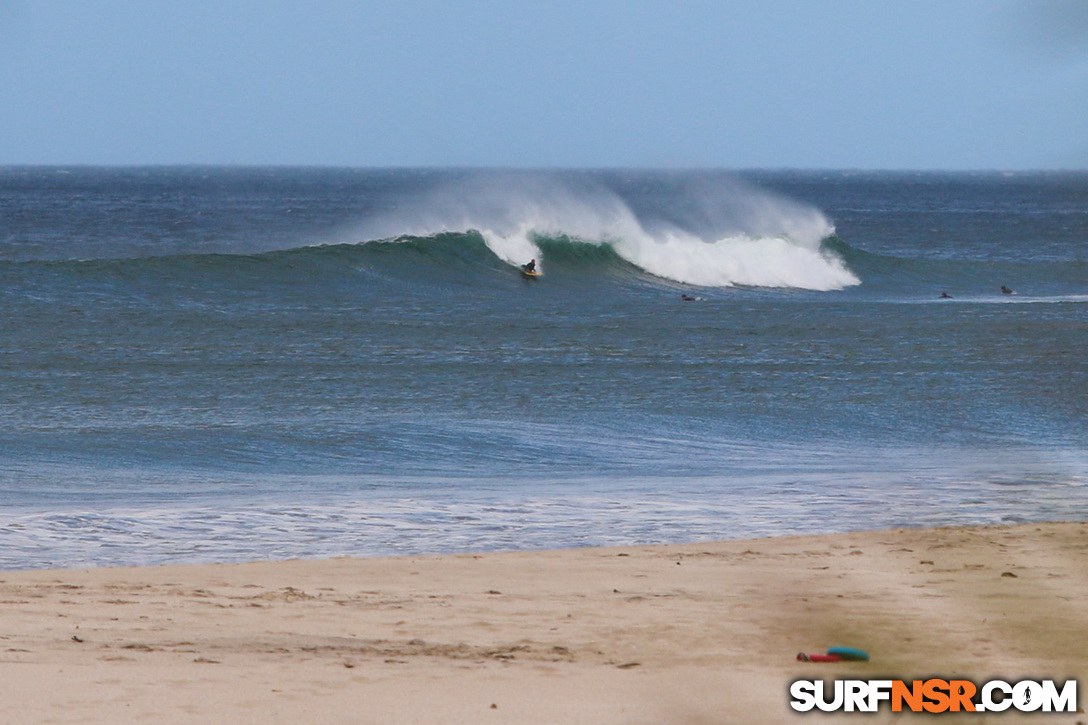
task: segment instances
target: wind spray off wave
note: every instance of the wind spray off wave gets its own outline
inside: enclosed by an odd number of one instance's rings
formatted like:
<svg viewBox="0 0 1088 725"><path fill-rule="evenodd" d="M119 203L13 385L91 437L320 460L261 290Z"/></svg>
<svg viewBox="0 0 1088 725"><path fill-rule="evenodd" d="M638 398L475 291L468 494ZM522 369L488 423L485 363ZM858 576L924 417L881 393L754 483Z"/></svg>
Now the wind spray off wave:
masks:
<svg viewBox="0 0 1088 725"><path fill-rule="evenodd" d="M717 178L666 187L668 203L657 209L636 209L615 186L589 173L476 172L446 184L414 202L401 205L397 212L370 221L354 233L368 240L388 240L404 236L425 237L447 232L479 232L492 252L506 263L520 265L535 257L547 269L537 239L563 237L586 244L609 245L622 258L653 275L682 283L704 286L749 286L833 290L861 283L840 258L821 244L835 233L832 223L817 209L734 181Z"/></svg>

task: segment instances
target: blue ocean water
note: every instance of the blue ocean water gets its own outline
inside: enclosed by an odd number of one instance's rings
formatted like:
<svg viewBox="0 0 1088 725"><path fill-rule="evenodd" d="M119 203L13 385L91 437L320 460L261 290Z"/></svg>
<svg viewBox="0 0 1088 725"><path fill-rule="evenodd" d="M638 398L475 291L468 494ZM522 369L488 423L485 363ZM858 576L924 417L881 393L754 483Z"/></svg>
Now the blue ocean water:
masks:
<svg viewBox="0 0 1088 725"><path fill-rule="evenodd" d="M751 171L525 171L254 168L6 168L0 178L0 568L69 567L670 542L871 528L1088 518L1088 173L894 173ZM524 279L517 266L535 257L544 276Z"/></svg>

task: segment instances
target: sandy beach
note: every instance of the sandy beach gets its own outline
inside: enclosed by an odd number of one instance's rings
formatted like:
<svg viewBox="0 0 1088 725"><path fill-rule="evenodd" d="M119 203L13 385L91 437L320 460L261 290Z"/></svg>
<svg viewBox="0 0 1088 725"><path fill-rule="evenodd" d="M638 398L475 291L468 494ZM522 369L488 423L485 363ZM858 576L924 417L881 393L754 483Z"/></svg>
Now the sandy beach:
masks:
<svg viewBox="0 0 1088 725"><path fill-rule="evenodd" d="M958 677L974 681L1088 677L1088 523L1054 523L999 527L912 529L665 546L372 559L299 560L232 565L0 572L0 723L522 723L768 723L803 720L883 722L916 715L796 714L789 708L789 684L796 679ZM980 715L958 713L955 722L1085 722L1085 714ZM821 653L839 644L869 651L870 662L809 663L796 661L797 652Z"/></svg>

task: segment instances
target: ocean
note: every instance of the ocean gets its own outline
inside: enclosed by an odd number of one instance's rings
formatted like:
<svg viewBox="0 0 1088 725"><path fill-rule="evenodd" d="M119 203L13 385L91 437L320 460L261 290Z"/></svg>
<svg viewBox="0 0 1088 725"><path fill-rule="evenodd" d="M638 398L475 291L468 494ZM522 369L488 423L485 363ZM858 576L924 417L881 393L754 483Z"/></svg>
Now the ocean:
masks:
<svg viewBox="0 0 1088 725"><path fill-rule="evenodd" d="M1088 172L946 173L820 171L610 170L522 171L435 169L2 167L0 185L0 568L84 567L666 543L891 527L1088 519ZM518 268L532 258L544 274L528 280Z"/></svg>

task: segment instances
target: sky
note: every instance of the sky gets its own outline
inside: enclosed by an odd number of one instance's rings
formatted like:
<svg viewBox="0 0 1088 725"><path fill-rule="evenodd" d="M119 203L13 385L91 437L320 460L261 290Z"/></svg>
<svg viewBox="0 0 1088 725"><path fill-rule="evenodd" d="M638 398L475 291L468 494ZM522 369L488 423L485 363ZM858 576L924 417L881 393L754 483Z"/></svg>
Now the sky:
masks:
<svg viewBox="0 0 1088 725"><path fill-rule="evenodd" d="M548 168L569 167L948 169L1088 169L1088 0L0 0L0 165L150 165L173 164Z"/></svg>

